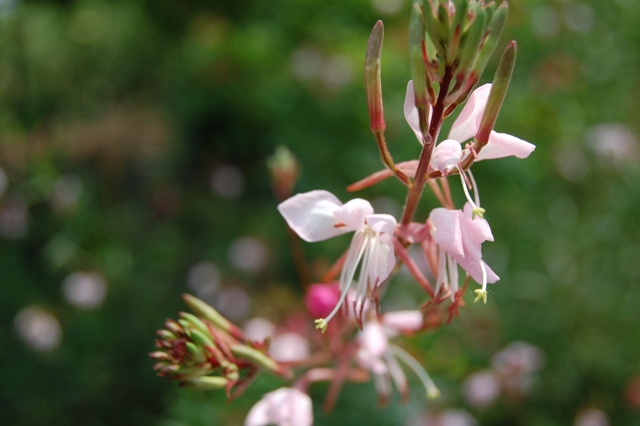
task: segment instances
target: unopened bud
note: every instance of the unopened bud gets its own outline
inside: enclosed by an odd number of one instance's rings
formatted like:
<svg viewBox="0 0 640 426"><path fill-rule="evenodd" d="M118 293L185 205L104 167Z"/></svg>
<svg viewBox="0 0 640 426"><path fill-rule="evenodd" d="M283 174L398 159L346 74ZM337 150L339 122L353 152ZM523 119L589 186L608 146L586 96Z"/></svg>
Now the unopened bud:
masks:
<svg viewBox="0 0 640 426"><path fill-rule="evenodd" d="M503 2L496 10L491 19L489 26L488 32L477 56L476 57L471 70L478 80L479 79L496 47L499 39L505 26L508 14L508 6L507 2Z"/></svg>
<svg viewBox="0 0 640 426"><path fill-rule="evenodd" d="M384 119L382 91L381 84L381 58L384 33L384 27L382 21L378 20L375 24L370 36L367 46L365 60L365 71L364 76L367 101L370 120L370 125L373 132L384 130L386 126Z"/></svg>
<svg viewBox="0 0 640 426"><path fill-rule="evenodd" d="M249 361L253 364L278 375L288 375L286 371L275 361L266 354L250 347L245 345L235 345L230 348L232 354L237 358Z"/></svg>
<svg viewBox="0 0 640 426"><path fill-rule="evenodd" d="M225 318L212 307L194 296L187 294L183 294L183 300L195 314L211 322L215 326L223 330L238 339L244 340L242 333L238 327Z"/></svg>
<svg viewBox="0 0 640 426"><path fill-rule="evenodd" d="M480 148L487 144L490 134L493 129L510 83L511 78L516 59L517 49L516 41L512 41L506 48L499 63L483 115L479 129L475 137L476 142Z"/></svg>
<svg viewBox="0 0 640 426"><path fill-rule="evenodd" d="M215 390L224 389L227 385L229 381L225 377L208 376L203 377L199 377L186 380L182 381L180 384L186 387L199 390Z"/></svg>
<svg viewBox="0 0 640 426"><path fill-rule="evenodd" d="M296 158L287 147L279 144L276 148L275 153L267 159L267 163L272 179L274 189L279 199L286 199L291 195L293 188L298 179L300 168L299 164Z"/></svg>

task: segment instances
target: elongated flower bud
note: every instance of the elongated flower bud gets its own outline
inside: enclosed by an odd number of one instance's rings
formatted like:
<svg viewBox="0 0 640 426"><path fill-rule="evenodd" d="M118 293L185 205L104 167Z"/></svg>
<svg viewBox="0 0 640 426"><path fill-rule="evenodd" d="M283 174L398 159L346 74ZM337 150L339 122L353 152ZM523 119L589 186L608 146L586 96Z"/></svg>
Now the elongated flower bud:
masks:
<svg viewBox="0 0 640 426"><path fill-rule="evenodd" d="M487 143L496 121L507 91L515 64L517 49L516 42L512 40L506 48L497 69L486 106L484 111L479 129L475 137L476 143L481 147Z"/></svg>
<svg viewBox="0 0 640 426"><path fill-rule="evenodd" d="M382 91L381 84L381 59L384 31L383 23L379 20L375 24L370 36L367 46L365 60L365 87L368 107L371 125L371 130L374 132L384 130L386 126L384 119Z"/></svg>

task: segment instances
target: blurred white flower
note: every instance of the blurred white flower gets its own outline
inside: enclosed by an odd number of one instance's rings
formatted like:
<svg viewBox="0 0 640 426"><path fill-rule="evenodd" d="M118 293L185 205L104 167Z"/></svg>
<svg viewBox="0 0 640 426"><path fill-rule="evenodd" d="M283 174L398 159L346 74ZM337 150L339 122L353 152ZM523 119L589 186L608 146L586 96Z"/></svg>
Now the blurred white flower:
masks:
<svg viewBox="0 0 640 426"><path fill-rule="evenodd" d="M555 7L547 5L536 7L531 15L531 24L533 32L540 38L551 38L557 35L560 29L560 17L558 12Z"/></svg>
<svg viewBox="0 0 640 426"><path fill-rule="evenodd" d="M609 426L610 423L607 415L602 411L598 409L592 408L583 412L576 417L574 425L577 426Z"/></svg>
<svg viewBox="0 0 640 426"><path fill-rule="evenodd" d="M243 333L247 339L260 342L265 340L267 337L271 337L275 335L276 331L276 326L270 321L266 319L257 317L249 320L244 324L243 329Z"/></svg>
<svg viewBox="0 0 640 426"><path fill-rule="evenodd" d="M214 263L208 262L201 262L194 265L189 269L187 277L187 285L189 289L193 291L198 298L208 303L212 304L220 284L220 273L219 269Z"/></svg>
<svg viewBox="0 0 640 426"><path fill-rule="evenodd" d="M246 291L239 287L228 287L219 291L214 303L214 307L223 315L233 322L234 322L244 319L248 314L250 307L250 302L249 297Z"/></svg>
<svg viewBox="0 0 640 426"><path fill-rule="evenodd" d="M639 142L633 131L626 125L619 123L607 123L600 124L589 129L587 135L587 144L592 151L597 155L602 165L615 167L628 162L636 162L640 156Z"/></svg>
<svg viewBox="0 0 640 426"><path fill-rule="evenodd" d="M473 374L466 379L463 386L463 393L468 403L475 408L484 408L491 404L499 395L501 391L501 386L499 378L497 377L495 373L489 370L485 370Z"/></svg>
<svg viewBox="0 0 640 426"><path fill-rule="evenodd" d="M424 416L412 418L407 422L406 426L477 426L478 424L477 420L467 412L461 409L451 409L443 411L430 413Z"/></svg>
<svg viewBox="0 0 640 426"><path fill-rule="evenodd" d="M244 176L241 170L235 166L227 165L216 168L213 172L211 178L211 189L218 195L225 198L236 198L240 196L244 189Z"/></svg>
<svg viewBox="0 0 640 426"><path fill-rule="evenodd" d="M245 426L264 426L274 424L278 426L311 426L313 423L313 414L311 398L306 394L294 388L281 388L267 394L251 408L245 420Z"/></svg>
<svg viewBox="0 0 640 426"><path fill-rule="evenodd" d="M0 233L6 237L12 239L18 239L24 236L28 229L28 207L25 201L20 196L12 196L5 201L0 207Z"/></svg>
<svg viewBox="0 0 640 426"><path fill-rule="evenodd" d="M390 15L398 13L404 5L404 0L372 0L372 5L375 10L380 13Z"/></svg>
<svg viewBox="0 0 640 426"><path fill-rule="evenodd" d="M575 32L582 33L587 33L592 29L593 25L594 12L592 7L586 3L577 2L567 5L563 15L565 21L568 28Z"/></svg>
<svg viewBox="0 0 640 426"><path fill-rule="evenodd" d="M104 277L96 273L86 272L75 272L67 277L63 282L62 287L63 295L68 302L78 308L85 309L91 309L96 307L102 303L106 295L107 287Z"/></svg>
<svg viewBox="0 0 640 426"><path fill-rule="evenodd" d="M76 174L67 174L57 179L53 186L50 196L50 201L53 209L58 212L66 211L74 208L81 196L83 188L82 180Z"/></svg>
<svg viewBox="0 0 640 426"><path fill-rule="evenodd" d="M14 326L18 334L23 341L37 351L46 352L51 351L57 347L61 339L62 331L59 321L51 314L37 306L33 305L24 308L17 314L14 320Z"/></svg>
<svg viewBox="0 0 640 426"><path fill-rule="evenodd" d="M253 273L257 273L263 270L267 265L269 257L268 249L263 242L255 238L246 236L237 239L232 243L229 252L229 258L234 266L243 271Z"/></svg>
<svg viewBox="0 0 640 426"><path fill-rule="evenodd" d="M307 340L297 333L292 333L282 333L277 335L273 338L269 349L269 353L274 360L281 362L291 362L301 360L307 358L309 355L309 349Z"/></svg>

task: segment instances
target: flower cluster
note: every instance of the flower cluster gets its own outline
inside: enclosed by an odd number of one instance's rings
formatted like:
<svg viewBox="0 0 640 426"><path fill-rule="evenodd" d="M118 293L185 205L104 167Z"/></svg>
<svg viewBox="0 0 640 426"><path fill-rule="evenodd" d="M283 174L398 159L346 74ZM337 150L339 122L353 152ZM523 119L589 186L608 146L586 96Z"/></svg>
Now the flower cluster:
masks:
<svg viewBox="0 0 640 426"><path fill-rule="evenodd" d="M381 403L387 400L393 387L405 398L409 389L405 370L411 371L424 385L427 397L436 398L440 392L422 364L401 344L392 341L397 337L410 336L440 326L443 322L433 319L434 306L449 303L449 321L458 312L471 279L478 283L475 301L487 301L487 285L500 279L482 257L482 243L494 240L471 168L474 162L511 156L526 158L536 146L511 135L493 130L507 91L516 56L516 44L512 41L504 51L492 83L476 87L505 24L508 8L506 2L498 5L480 0L426 0L412 2L409 43L411 74L404 105L404 117L419 142L419 155L413 160L395 163L386 143L381 81L381 55L384 30L381 20L374 27L367 46L365 60L365 85L370 124L384 168L346 188L350 191L361 190L394 175L406 190L406 200L401 217L375 212L370 202L360 197L344 202L327 190L313 190L291 196L300 169L294 156L282 148L269 162L280 214L289 226L296 267L302 284L307 285L306 308L321 333L316 332L309 321L295 327L313 343L316 352L307 354L306 345L300 356L269 357L268 338L262 343L251 342L210 308L186 299L198 315L181 314L180 321L168 321L158 344L162 350L151 355L161 361L156 367L159 374L173 377L189 384L201 384L203 378L228 390L257 371L257 366L283 376L294 367L297 379L290 385L266 394L249 412L245 425L312 425L312 405L306 389L316 381L330 381L324 409L332 408L344 383L373 380ZM406 267L429 300L405 311L381 312L379 303L400 267ZM298 237L307 242L319 242L345 234L352 234L350 245L323 277L312 277ZM446 138L438 138L445 119L464 103ZM449 179L460 180L463 203L457 208ZM429 211L420 211L419 204L427 186L433 191ZM423 253L427 269L413 258L416 251Z"/></svg>

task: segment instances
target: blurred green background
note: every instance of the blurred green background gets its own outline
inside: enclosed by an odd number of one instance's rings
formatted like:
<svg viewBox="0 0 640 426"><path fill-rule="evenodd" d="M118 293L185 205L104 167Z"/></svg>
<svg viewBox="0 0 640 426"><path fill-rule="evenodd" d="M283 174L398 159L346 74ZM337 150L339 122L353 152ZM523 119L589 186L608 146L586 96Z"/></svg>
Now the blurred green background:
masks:
<svg viewBox="0 0 640 426"><path fill-rule="evenodd" d="M303 309L283 222L277 211L264 160L281 144L290 148L304 166L297 190L328 189L346 202L345 186L381 168L369 128L362 79L363 50L375 20L384 20L383 84L389 146L397 161L417 158L419 148L401 113L408 73L407 59L408 0L291 0L258 1L80 0L38 1L0 0L0 168L0 391L0 425L237 425L261 394L284 383L264 376L241 398L227 405L223 395L183 390L155 376L147 353L153 350L154 331L183 308L179 295L188 290L208 300L240 324L255 314L278 322ZM468 305L451 325L417 338L407 346L425 364L445 395L438 401L425 401L418 385L406 407L395 399L372 418L376 398L372 385L347 386L334 413L324 414L320 409L326 385L312 386L316 424L435 425L433 416L463 409L481 425L606 425L583 420L608 418L611 425L640 424L640 149L638 142L640 107L640 3L633 0L514 0L499 50L511 39L518 40L519 54L512 85L496 127L538 145L529 160L506 159L475 164L474 171L496 242L485 244L485 257L502 279L492 287L487 306ZM492 355L517 340L539 348L545 360L522 395L503 394L484 406L472 403L463 385L471 374L490 368ZM396 213L406 195L401 185L390 180L359 194ZM341 253L348 239L303 246L321 270ZM429 194L423 199L422 219L437 202ZM401 275L391 286L415 288L409 277ZM497 62L497 53L481 81L488 82ZM454 195L461 206L463 197L455 188Z"/></svg>

